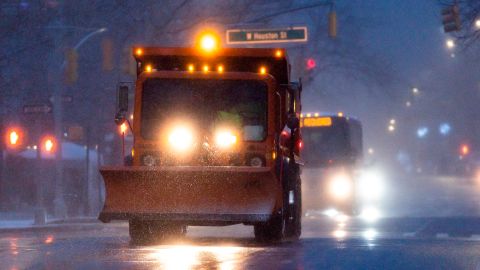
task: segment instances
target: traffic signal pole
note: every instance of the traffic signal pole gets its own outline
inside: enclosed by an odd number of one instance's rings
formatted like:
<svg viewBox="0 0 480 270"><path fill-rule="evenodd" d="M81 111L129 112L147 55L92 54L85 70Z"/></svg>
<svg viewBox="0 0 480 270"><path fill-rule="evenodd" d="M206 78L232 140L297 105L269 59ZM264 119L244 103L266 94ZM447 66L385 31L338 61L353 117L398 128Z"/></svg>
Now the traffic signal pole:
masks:
<svg viewBox="0 0 480 270"><path fill-rule="evenodd" d="M57 139L57 145L55 153L55 180L54 211L56 217L63 218L66 216L66 207L65 205L63 188L64 182L63 180L64 170L62 153L63 143L63 112L62 95L64 83L63 70L63 46L62 48L63 40L63 30L58 29L54 39L55 49L54 49L52 58L57 60L55 65L50 66L53 77L53 109L54 131L55 138Z"/></svg>

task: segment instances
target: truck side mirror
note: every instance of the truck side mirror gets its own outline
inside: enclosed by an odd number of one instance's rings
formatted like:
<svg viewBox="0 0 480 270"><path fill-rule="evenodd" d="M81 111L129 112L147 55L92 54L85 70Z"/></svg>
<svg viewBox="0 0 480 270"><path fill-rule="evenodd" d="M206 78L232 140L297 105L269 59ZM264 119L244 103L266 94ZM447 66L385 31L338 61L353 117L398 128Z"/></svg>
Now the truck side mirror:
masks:
<svg viewBox="0 0 480 270"><path fill-rule="evenodd" d="M291 129L292 130L297 129L299 126L300 122L299 118L294 115L289 115L287 121L287 127Z"/></svg>
<svg viewBox="0 0 480 270"><path fill-rule="evenodd" d="M128 86L122 85L118 87L117 100L117 112L115 116L115 124L120 125L124 123L126 119L126 114L128 110L128 96L129 90Z"/></svg>

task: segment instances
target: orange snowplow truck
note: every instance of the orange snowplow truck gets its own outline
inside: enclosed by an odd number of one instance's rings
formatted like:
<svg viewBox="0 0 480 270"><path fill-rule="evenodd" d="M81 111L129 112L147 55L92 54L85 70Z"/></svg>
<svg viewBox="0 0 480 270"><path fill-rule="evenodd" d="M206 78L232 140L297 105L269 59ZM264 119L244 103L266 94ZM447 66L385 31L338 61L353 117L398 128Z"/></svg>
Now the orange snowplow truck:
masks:
<svg viewBox="0 0 480 270"><path fill-rule="evenodd" d="M137 74L132 128L134 137L133 162L131 166L104 167L100 170L105 183L106 191L105 205L98 219L106 223L112 220L128 220L131 241L143 241L184 234L188 226L222 226L236 224L253 225L256 239L264 241L274 241L299 238L301 231L301 186L297 143L300 139L299 121L301 85L289 81L289 66L285 49L236 48L218 48L213 51L205 51L200 48L178 48L138 47L133 50L137 65ZM128 122L126 115L128 108L128 88L119 86L117 124ZM280 140L280 135L289 132L288 140Z"/></svg>

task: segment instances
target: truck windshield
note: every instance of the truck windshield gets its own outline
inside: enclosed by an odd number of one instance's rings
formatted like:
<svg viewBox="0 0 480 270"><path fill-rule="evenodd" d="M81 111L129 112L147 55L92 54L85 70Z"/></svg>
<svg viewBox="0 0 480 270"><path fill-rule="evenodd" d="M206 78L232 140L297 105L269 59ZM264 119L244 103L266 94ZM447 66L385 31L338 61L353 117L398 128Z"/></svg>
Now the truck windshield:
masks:
<svg viewBox="0 0 480 270"><path fill-rule="evenodd" d="M229 80L207 79L150 79L145 81L143 88L141 113L142 121L141 126L142 136L146 139L157 139L162 127L174 119L185 119L192 122L198 127L202 128L207 133L217 125L226 124L233 126L242 133L242 139L246 141L263 141L266 135L267 113L267 85L263 81L251 80Z"/></svg>
<svg viewBox="0 0 480 270"><path fill-rule="evenodd" d="M304 128L302 131L302 135L305 147L302 153L307 165L311 166L329 164L327 163L346 160L348 157L350 146L348 139L347 128L343 125L335 124L327 127L314 127Z"/></svg>

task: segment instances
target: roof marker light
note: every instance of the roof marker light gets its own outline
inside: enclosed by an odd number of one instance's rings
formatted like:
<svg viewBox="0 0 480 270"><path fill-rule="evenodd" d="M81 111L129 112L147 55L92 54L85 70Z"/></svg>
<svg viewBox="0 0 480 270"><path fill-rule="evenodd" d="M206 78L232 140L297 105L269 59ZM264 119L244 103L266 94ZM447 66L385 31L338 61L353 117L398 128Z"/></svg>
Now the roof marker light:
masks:
<svg viewBox="0 0 480 270"><path fill-rule="evenodd" d="M218 48L219 44L219 40L218 36L214 33L209 31L202 34L200 36L198 40L198 44L200 48L204 51L208 53L215 51Z"/></svg>

